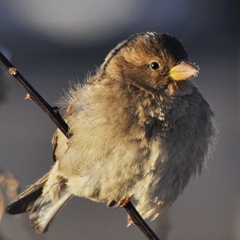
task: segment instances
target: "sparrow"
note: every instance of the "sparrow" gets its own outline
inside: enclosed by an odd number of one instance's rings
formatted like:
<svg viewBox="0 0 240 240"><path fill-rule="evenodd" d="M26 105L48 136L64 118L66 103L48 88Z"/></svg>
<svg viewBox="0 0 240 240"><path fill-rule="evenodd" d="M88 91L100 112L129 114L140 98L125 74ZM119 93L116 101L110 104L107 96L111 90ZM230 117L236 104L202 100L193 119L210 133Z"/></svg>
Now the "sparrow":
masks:
<svg viewBox="0 0 240 240"><path fill-rule="evenodd" d="M61 208L74 196L105 203L110 207L115 206L124 206L130 199L135 201L136 208L144 219L154 220L164 209L170 206L183 191L191 177L200 173L209 152L214 134L213 113L209 105L204 99L195 85L189 80L197 76L199 72L199 68L188 60L188 56L182 44L172 35L153 32L146 32L134 35L119 44L108 54L103 63L97 70L95 74L88 76L83 84L79 83L72 87L61 100L59 106L61 110L65 112L64 119L69 127L70 138L66 138L60 130L56 130L52 140L55 162L50 171L34 184L20 195L7 207L6 212L10 214L17 214L30 211L29 217L32 226L37 233L43 233L47 231L50 224Z"/></svg>

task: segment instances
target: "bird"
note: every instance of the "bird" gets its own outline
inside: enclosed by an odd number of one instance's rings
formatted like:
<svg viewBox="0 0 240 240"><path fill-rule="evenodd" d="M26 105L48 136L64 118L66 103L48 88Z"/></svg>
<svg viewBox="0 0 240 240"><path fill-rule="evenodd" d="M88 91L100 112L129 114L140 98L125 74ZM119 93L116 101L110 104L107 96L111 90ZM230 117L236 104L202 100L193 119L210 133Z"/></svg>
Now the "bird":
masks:
<svg viewBox="0 0 240 240"><path fill-rule="evenodd" d="M132 199L135 203L136 208L143 218L153 220L158 217L163 210L171 206L176 199L181 194L191 178L200 174L212 148L215 132L213 111L191 80L199 75L199 66L189 61L186 51L180 41L169 33L146 32L133 35L120 43L108 54L100 67L92 74L86 77L83 83L77 83L69 88L68 92L60 99L58 108L64 113L63 117L69 127L70 138L66 138L58 128L55 132L52 141L55 162L50 171L17 197L6 209L6 213L17 214L28 212L31 224L36 233L41 234L47 231L57 213L74 196L84 198L103 203L110 207L123 207Z"/></svg>

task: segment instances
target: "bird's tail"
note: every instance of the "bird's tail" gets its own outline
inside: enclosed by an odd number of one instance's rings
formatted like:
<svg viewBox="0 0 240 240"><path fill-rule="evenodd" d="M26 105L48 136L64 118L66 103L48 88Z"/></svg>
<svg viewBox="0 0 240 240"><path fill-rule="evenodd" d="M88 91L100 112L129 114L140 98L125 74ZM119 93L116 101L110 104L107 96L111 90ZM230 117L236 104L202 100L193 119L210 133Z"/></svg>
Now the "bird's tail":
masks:
<svg viewBox="0 0 240 240"><path fill-rule="evenodd" d="M27 189L16 197L16 199L5 209L6 213L13 215L22 213L27 212L31 210L33 205L36 200L42 193L43 187L47 181L48 179L49 173L48 173L45 175L34 184L32 185Z"/></svg>
<svg viewBox="0 0 240 240"><path fill-rule="evenodd" d="M56 215L70 198L73 196L65 191L67 190L63 190L58 200L53 202L52 201L49 194L44 194L39 197L35 202L33 206L30 214L30 218L31 224L35 231L39 234L45 233L48 229L49 226L53 220Z"/></svg>
<svg viewBox="0 0 240 240"><path fill-rule="evenodd" d="M66 202L73 196L64 189L63 188L58 198L53 201L50 196L49 192L43 191L43 188L48 179L49 173L47 173L33 185L26 190L17 197L6 209L6 213L11 214L19 214L25 212L30 211L30 219L32 226L37 233L41 234L47 231L50 224L54 218L57 213L59 212Z"/></svg>

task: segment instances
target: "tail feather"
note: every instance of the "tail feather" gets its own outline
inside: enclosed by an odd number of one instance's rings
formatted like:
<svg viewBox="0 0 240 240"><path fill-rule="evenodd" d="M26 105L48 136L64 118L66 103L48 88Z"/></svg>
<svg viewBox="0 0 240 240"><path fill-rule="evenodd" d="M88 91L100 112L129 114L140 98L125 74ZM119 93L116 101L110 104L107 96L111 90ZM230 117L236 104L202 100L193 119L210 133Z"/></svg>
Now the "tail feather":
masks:
<svg viewBox="0 0 240 240"><path fill-rule="evenodd" d="M50 197L48 193L39 197L34 204L31 211L30 215L30 219L32 226L36 232L36 233L40 234L45 233L48 229L51 223L56 215L70 198L73 196L64 190L61 194L60 198L55 202L52 202Z"/></svg>
<svg viewBox="0 0 240 240"><path fill-rule="evenodd" d="M6 209L5 212L13 215L23 213L31 210L33 205L36 200L42 193L43 187L47 180L49 175L49 173L48 173L45 175L40 179L33 185L31 186L19 195L17 197Z"/></svg>
<svg viewBox="0 0 240 240"><path fill-rule="evenodd" d="M59 185L56 184L52 189L53 194L51 196L50 192L45 189L45 185L49 177L49 173L47 173L33 185L29 187L29 188L19 195L17 197L6 209L6 213L11 214L19 214L25 212L30 211L30 220L33 227L36 232L40 234L46 232L48 228L55 216L72 196L73 195L69 194L65 188L65 180L59 179Z"/></svg>

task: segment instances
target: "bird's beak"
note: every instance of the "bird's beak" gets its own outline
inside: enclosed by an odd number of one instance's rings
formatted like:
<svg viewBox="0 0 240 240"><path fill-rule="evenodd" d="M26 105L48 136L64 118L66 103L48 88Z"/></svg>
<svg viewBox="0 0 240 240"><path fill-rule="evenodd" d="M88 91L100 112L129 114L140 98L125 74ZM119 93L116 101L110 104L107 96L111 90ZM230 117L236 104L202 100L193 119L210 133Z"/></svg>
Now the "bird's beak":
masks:
<svg viewBox="0 0 240 240"><path fill-rule="evenodd" d="M187 61L182 61L177 65L175 66L170 69L169 76L173 79L171 80L177 81L181 81L188 80L192 78L197 76L199 72L199 68L193 64Z"/></svg>

